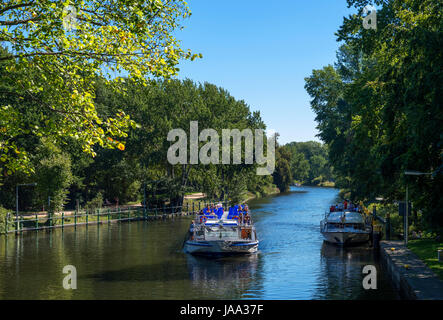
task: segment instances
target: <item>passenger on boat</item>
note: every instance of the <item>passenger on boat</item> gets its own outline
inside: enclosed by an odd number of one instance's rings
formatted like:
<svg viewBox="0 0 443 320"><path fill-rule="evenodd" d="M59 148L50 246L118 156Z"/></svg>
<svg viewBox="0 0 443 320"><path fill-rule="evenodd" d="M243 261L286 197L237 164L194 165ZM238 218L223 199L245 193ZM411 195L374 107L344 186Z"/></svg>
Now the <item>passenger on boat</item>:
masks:
<svg viewBox="0 0 443 320"><path fill-rule="evenodd" d="M246 213L245 218L245 224L249 225L250 223L250 217L248 213Z"/></svg>
<svg viewBox="0 0 443 320"><path fill-rule="evenodd" d="M330 212L334 212L335 210L335 206L333 205L331 205L330 210Z"/></svg>

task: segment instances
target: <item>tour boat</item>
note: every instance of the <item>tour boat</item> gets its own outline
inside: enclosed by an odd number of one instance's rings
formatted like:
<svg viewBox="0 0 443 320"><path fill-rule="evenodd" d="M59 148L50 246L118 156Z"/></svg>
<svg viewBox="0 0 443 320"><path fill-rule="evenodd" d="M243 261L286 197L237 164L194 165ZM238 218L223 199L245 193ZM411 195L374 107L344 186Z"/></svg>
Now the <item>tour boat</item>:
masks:
<svg viewBox="0 0 443 320"><path fill-rule="evenodd" d="M197 215L189 231L188 237L184 244L184 249L186 253L195 254L244 254L257 252L259 242L256 235L256 231L249 216L248 221L243 221L238 218L240 215L236 207L229 208L229 213L223 213L223 208L218 208L218 212L214 213L205 213L202 215Z"/></svg>
<svg viewBox="0 0 443 320"><path fill-rule="evenodd" d="M320 224L320 229L325 241L336 244L343 245L362 243L369 241L370 237L370 229L366 223L365 219L361 213L354 211L341 210L327 213L326 212L325 217Z"/></svg>

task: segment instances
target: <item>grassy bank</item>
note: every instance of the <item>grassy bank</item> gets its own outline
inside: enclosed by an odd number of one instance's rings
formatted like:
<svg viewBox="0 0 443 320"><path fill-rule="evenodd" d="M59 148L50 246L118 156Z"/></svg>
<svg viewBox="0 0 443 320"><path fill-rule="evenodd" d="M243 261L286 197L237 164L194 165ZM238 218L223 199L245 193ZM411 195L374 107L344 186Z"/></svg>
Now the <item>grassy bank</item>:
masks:
<svg viewBox="0 0 443 320"><path fill-rule="evenodd" d="M323 182L313 183L302 183L300 184L304 186L321 187L326 187L335 188L335 182L331 181L321 181ZM295 182L298 183L300 182Z"/></svg>
<svg viewBox="0 0 443 320"><path fill-rule="evenodd" d="M335 188L335 182L329 181L323 181L325 182L321 182L317 185L321 187L326 187Z"/></svg>
<svg viewBox="0 0 443 320"><path fill-rule="evenodd" d="M243 202L247 202L253 199L265 197L271 195L280 193L280 190L275 186L269 186L271 187L266 187L264 192L262 193L257 193L247 192L247 193Z"/></svg>
<svg viewBox="0 0 443 320"><path fill-rule="evenodd" d="M416 254L442 281L443 279L443 263L438 261L438 256L437 249L443 249L443 242L438 242L434 240L430 239L422 239L418 240L412 240L408 242L408 248Z"/></svg>

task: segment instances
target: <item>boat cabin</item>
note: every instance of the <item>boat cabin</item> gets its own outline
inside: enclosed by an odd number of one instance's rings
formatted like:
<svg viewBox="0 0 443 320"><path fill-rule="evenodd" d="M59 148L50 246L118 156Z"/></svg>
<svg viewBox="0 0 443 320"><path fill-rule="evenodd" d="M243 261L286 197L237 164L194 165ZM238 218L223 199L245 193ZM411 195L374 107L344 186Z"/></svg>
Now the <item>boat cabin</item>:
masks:
<svg viewBox="0 0 443 320"><path fill-rule="evenodd" d="M365 230L365 222L363 217L360 213L351 211L340 211L338 212L331 212L327 215L325 220L327 227L332 228L336 228L351 227L355 229Z"/></svg>

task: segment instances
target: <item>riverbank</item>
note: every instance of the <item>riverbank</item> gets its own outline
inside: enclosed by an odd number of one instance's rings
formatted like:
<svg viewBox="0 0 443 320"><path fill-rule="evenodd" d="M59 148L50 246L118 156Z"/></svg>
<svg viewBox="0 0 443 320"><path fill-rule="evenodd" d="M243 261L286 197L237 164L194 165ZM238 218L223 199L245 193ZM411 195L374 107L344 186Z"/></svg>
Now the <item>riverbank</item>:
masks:
<svg viewBox="0 0 443 320"><path fill-rule="evenodd" d="M408 241L408 248L418 256L443 282L443 263L438 261L438 249L443 250L443 242L438 242L433 239L421 239L419 240L412 240Z"/></svg>
<svg viewBox="0 0 443 320"><path fill-rule="evenodd" d="M382 241L380 245L380 252L382 265L387 270L393 284L404 298L414 300L443 300L443 283L433 271L414 253L409 249L404 246L403 242L399 241Z"/></svg>
<svg viewBox="0 0 443 320"><path fill-rule="evenodd" d="M280 193L280 190L276 187L271 187L273 188L268 188L263 195L253 194L255 193L249 192L247 193L244 201L242 202L246 203L250 201L250 200L262 198Z"/></svg>
<svg viewBox="0 0 443 320"><path fill-rule="evenodd" d="M331 181L326 181L320 182L316 184L312 183L301 183L297 181L294 183L298 183L301 186L316 187L320 187L335 188L335 182ZM294 185L292 186L296 186L298 185Z"/></svg>

